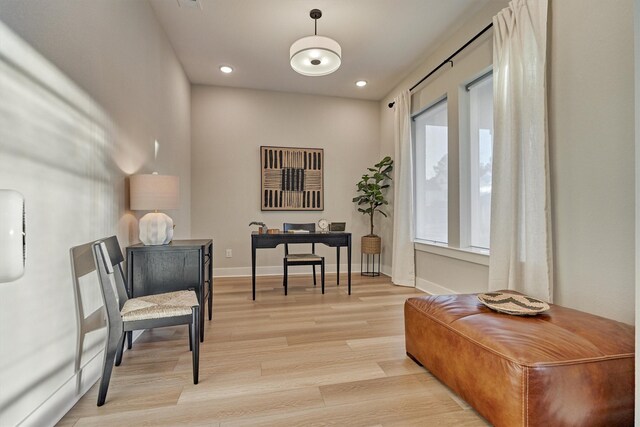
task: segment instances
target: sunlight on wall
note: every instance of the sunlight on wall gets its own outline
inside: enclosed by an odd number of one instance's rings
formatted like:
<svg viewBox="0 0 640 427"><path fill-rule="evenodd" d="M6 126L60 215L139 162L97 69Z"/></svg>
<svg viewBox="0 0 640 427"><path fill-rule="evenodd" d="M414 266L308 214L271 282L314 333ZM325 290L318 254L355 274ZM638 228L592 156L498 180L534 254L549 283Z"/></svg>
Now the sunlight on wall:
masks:
<svg viewBox="0 0 640 427"><path fill-rule="evenodd" d="M118 223L118 207L123 194L117 194L111 153L113 146L110 122L97 105L57 69L44 59L0 22L0 151L0 188L12 188L25 195L27 242L26 274L15 282L0 284L0 341L2 347L0 361L0 425L14 425L22 421L23 417L48 398L64 383L74 376L76 334L78 329L70 269L69 247L114 233L113 225ZM101 299L95 280L87 285L87 294L82 296L90 307L100 307ZM87 360L99 352L101 331L84 347L92 350L82 358Z"/></svg>

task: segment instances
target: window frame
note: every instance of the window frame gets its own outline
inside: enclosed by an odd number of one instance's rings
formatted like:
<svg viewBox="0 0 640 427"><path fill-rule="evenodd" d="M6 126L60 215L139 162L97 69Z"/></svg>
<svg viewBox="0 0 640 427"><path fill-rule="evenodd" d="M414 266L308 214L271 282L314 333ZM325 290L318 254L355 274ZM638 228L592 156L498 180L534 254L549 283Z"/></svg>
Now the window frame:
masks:
<svg viewBox="0 0 640 427"><path fill-rule="evenodd" d="M459 93L459 162L460 166L459 171L459 180L460 198L459 208L460 222L460 249L472 252L490 253L490 247L472 246L472 230L471 175L474 168L472 164L474 160L471 137L471 96L470 92L472 87L482 83L489 78L493 78L493 65L479 73L462 86Z"/></svg>
<svg viewBox="0 0 640 427"><path fill-rule="evenodd" d="M477 264L489 266L490 249L471 246L471 242L470 155L470 102L468 89L493 74L493 64L489 64L472 74L459 79L456 86L449 86L439 94L431 90L417 92L418 99L423 100L427 92L434 96L428 96L432 101L425 104L420 102L424 107L411 115L414 177L414 226L413 233L414 251L419 252L426 252ZM415 236L418 224L417 199L417 163L416 146L418 142L416 136L416 118L443 101L447 101L448 147L448 218L447 243L421 239ZM438 87L437 82L434 87Z"/></svg>
<svg viewBox="0 0 640 427"><path fill-rule="evenodd" d="M418 219L417 197L418 185L418 168L416 163L417 159L418 143L416 136L416 123L417 119L432 110L439 107L443 104L446 104L447 120L447 135L449 135L449 106L447 94L446 93L429 104L417 112L411 115L412 151L414 160L413 175L414 184L413 189L414 193L413 198L415 205L413 210L414 222L412 233L414 237L414 242L418 242L426 244L432 244L438 246L448 246L450 238L449 227L450 226L448 218L449 212L449 194L447 194L447 242L443 242L436 240L420 238L417 237ZM447 161L450 162L449 153L449 136L447 136ZM447 176L447 193L449 193L449 180Z"/></svg>

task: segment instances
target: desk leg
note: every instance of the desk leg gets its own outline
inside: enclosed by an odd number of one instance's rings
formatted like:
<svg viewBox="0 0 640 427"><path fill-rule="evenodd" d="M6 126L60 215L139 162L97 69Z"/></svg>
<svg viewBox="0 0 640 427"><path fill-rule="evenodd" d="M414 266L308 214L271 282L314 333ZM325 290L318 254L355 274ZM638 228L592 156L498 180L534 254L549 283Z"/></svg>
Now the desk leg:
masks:
<svg viewBox="0 0 640 427"><path fill-rule="evenodd" d="M200 256L199 265L199 305L199 314L196 320L200 321L199 322L199 334L200 342L204 342L204 329L205 307L207 306L207 302L205 300L205 286L209 285L205 282L204 261L204 253L201 252Z"/></svg>
<svg viewBox="0 0 640 427"><path fill-rule="evenodd" d="M204 317L204 310L206 302L203 299L199 309L200 313L203 313L203 314L198 316L199 322L199 328L200 342L204 342Z"/></svg>
<svg viewBox="0 0 640 427"><path fill-rule="evenodd" d="M252 295L254 302L256 298L256 249L254 245L252 243Z"/></svg>
<svg viewBox="0 0 640 427"><path fill-rule="evenodd" d="M213 299L213 288L212 279L210 279L209 284L209 289L208 308L208 318L210 322L212 319Z"/></svg>
<svg viewBox="0 0 640 427"><path fill-rule="evenodd" d="M352 258L352 251L351 236L349 233L348 238L348 254L347 252L348 258L348 294L351 295L351 267L352 261L351 256Z"/></svg>
<svg viewBox="0 0 640 427"><path fill-rule="evenodd" d="M210 254L208 270L209 287L208 310L209 320L212 321L213 298L213 249L212 244L209 248L209 254ZM203 312L199 315L203 316Z"/></svg>
<svg viewBox="0 0 640 427"><path fill-rule="evenodd" d="M133 254L127 251L127 290L128 298L133 298L133 287L132 285L133 281L132 277L133 263ZM127 349L132 349L132 331L127 331L129 332L125 332L126 336L127 345Z"/></svg>
<svg viewBox="0 0 640 427"><path fill-rule="evenodd" d="M336 249L337 268L337 284L339 287L340 273L340 246L337 246Z"/></svg>

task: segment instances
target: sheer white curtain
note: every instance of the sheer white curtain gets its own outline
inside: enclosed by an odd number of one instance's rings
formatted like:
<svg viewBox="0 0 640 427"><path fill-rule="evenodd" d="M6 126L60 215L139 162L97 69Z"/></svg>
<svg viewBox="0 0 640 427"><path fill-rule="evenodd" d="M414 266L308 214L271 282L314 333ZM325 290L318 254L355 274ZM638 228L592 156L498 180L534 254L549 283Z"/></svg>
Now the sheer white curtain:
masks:
<svg viewBox="0 0 640 427"><path fill-rule="evenodd" d="M550 302L553 294L548 145L547 125L546 89L547 0L514 0L493 19L494 36L493 49L494 83L494 137L492 183L491 246L489 278L489 290L513 289Z"/></svg>
<svg viewBox="0 0 640 427"><path fill-rule="evenodd" d="M411 97L409 91L405 90L395 98L394 125L395 156L394 163L394 213L392 267L392 282L398 285L415 286L413 231L413 167L411 135L411 119L410 115Z"/></svg>

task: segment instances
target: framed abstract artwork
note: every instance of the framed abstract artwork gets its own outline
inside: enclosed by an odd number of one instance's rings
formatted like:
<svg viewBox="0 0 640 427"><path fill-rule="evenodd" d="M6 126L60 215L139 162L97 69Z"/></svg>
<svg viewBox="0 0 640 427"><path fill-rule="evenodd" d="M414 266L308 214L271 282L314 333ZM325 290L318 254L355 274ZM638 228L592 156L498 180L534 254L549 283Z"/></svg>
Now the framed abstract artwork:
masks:
<svg viewBox="0 0 640 427"><path fill-rule="evenodd" d="M324 207L324 186L323 182L324 158L324 149L260 146L261 188L261 210L266 211L296 210L305 211L322 211Z"/></svg>

